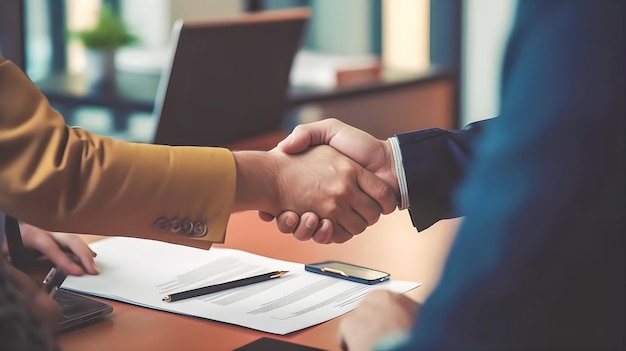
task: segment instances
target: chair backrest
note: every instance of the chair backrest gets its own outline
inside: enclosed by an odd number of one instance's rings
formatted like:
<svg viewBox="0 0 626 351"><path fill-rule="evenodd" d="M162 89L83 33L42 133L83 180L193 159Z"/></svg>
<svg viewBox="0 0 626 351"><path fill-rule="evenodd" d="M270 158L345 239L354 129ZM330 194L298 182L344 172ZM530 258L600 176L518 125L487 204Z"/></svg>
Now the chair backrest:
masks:
<svg viewBox="0 0 626 351"><path fill-rule="evenodd" d="M24 4L22 0L0 0L0 53L7 59L12 61L23 70L25 70L24 33Z"/></svg>
<svg viewBox="0 0 626 351"><path fill-rule="evenodd" d="M232 18L206 22L177 22L173 30L176 43L170 65L162 77L155 105L155 114L160 117L154 140L155 144L178 145L223 146L232 142L281 128L286 107L290 72L295 54L300 47L305 26L310 16L309 11L304 9L292 9L252 13Z"/></svg>

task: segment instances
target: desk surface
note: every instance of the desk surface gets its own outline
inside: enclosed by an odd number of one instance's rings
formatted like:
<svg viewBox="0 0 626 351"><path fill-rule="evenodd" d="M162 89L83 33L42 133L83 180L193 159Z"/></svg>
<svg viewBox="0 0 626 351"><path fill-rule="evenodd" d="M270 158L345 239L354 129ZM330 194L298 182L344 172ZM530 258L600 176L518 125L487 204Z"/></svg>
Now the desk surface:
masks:
<svg viewBox="0 0 626 351"><path fill-rule="evenodd" d="M416 281L424 285L406 294L417 301L423 301L432 290L437 282L444 260L460 220L441 221L426 231L417 234L406 211L397 212L381 217L379 222L345 244L321 245L311 242L300 242L289 236L276 231L274 223L261 222L254 211L235 214L231 217L225 243L216 246L240 249L253 253L290 261L305 263L330 259L339 259L361 265L374 267L391 273L392 279ZM273 337L329 350L339 350L336 333L341 317L307 329L284 336L272 335L236 326L157 311L108 300L114 307L114 312L108 318L95 324L60 335L59 344L64 351L157 350L231 350L264 336ZM87 241L98 238L88 236Z"/></svg>

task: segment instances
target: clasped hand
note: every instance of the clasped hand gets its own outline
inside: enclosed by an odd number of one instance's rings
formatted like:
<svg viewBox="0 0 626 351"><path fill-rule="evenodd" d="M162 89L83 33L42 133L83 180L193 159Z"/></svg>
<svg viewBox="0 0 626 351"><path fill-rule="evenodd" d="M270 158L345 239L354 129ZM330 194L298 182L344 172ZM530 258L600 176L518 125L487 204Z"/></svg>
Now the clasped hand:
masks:
<svg viewBox="0 0 626 351"><path fill-rule="evenodd" d="M327 145L336 150L333 154L327 151L323 155L319 155L315 170L304 168L299 170L298 176L331 177L332 184L323 184L329 187L343 190L343 211L317 211L313 206L304 210L307 212L299 212L296 208L282 207L289 209L278 214L260 211L258 216L265 221L272 221L276 215L278 229L284 233L291 233L299 240L313 240L319 243L342 243L365 230L366 226L374 224L381 214L388 214L395 210L400 194L391 146L388 141L377 139L367 133L330 117L321 121L297 126L290 135L278 144L275 150L294 155L313 153L320 147L311 147L317 145ZM292 192L294 197L310 196L322 186L316 183L316 187L303 192ZM334 162L344 162L334 175L328 169ZM340 177L339 173L351 173L354 177ZM373 201L378 203L378 212L374 214L375 207ZM317 195L337 195L332 192L328 194L321 193ZM345 206L350 206L352 211L347 211ZM288 179L287 184L294 179Z"/></svg>

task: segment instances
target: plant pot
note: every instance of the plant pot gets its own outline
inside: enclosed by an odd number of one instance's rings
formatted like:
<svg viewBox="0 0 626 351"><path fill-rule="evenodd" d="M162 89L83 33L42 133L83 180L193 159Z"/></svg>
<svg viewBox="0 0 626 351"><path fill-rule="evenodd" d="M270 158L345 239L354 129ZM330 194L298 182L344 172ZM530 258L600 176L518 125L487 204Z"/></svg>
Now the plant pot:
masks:
<svg viewBox="0 0 626 351"><path fill-rule="evenodd" d="M115 50L97 49L88 49L86 52L86 72L85 72L88 84L92 88L100 88L111 89L115 87Z"/></svg>

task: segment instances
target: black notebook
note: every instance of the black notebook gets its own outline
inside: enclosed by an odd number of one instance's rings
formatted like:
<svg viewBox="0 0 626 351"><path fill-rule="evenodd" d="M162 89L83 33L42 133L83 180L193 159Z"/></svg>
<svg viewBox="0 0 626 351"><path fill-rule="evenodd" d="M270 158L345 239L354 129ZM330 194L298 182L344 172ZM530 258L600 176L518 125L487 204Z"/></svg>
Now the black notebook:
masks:
<svg viewBox="0 0 626 351"><path fill-rule="evenodd" d="M265 337L262 337L252 342L234 350L235 351L266 351L270 350L275 351L325 351L325 350L308 346L293 343L283 340Z"/></svg>

